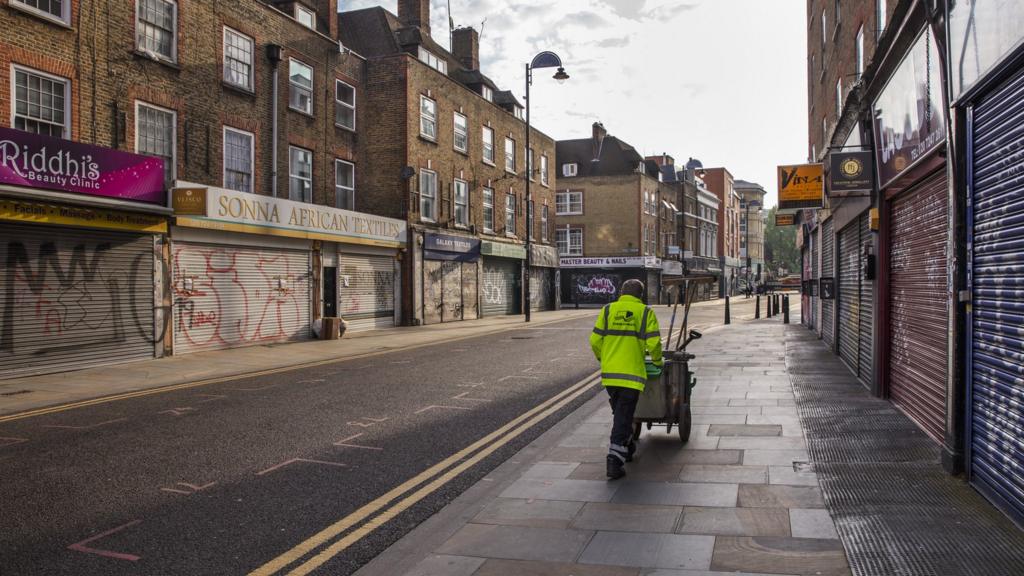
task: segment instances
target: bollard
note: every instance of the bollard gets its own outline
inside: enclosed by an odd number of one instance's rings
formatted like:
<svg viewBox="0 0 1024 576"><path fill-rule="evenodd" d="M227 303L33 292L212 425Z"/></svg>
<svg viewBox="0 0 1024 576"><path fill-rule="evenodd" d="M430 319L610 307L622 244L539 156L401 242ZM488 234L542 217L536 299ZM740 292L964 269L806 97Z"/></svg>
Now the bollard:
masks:
<svg viewBox="0 0 1024 576"><path fill-rule="evenodd" d="M784 294L783 299L783 306L784 324L790 324L790 317L789 296Z"/></svg>
<svg viewBox="0 0 1024 576"><path fill-rule="evenodd" d="M780 303L779 296L780 295L776 294L773 297L774 315L778 316L777 315L780 313Z"/></svg>
<svg viewBox="0 0 1024 576"><path fill-rule="evenodd" d="M725 297L725 307L724 320L724 324L728 325L731 323L730 314L730 299L728 293Z"/></svg>
<svg viewBox="0 0 1024 576"><path fill-rule="evenodd" d="M760 319L760 295L757 295L755 301L755 319Z"/></svg>

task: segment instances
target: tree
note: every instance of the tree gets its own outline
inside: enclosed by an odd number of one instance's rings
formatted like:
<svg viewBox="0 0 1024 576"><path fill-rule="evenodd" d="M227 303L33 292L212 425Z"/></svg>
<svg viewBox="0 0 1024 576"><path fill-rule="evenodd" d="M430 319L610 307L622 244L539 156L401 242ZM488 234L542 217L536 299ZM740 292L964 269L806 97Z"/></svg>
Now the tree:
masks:
<svg viewBox="0 0 1024 576"><path fill-rule="evenodd" d="M776 205L767 212L767 224L765 228L765 257L769 271L773 274L777 274L780 267L785 269L790 273L799 272L799 255L796 245L796 226L775 226L775 217L778 209Z"/></svg>

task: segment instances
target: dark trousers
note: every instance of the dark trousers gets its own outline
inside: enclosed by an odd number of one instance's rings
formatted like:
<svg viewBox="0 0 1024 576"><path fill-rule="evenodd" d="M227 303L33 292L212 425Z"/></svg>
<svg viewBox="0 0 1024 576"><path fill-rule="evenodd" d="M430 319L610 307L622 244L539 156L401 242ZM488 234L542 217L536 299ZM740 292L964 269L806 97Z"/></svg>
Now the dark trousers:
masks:
<svg viewBox="0 0 1024 576"><path fill-rule="evenodd" d="M606 389L613 414L613 423L610 438L609 456L617 457L623 463L629 451L629 447L633 440L633 418L640 394L640 391L634 389L614 386L608 386Z"/></svg>

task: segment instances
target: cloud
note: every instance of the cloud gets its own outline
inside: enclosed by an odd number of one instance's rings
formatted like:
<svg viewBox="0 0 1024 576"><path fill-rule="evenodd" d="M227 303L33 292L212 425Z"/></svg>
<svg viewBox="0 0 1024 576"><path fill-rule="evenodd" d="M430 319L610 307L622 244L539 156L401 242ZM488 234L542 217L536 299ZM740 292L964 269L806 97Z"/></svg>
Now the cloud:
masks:
<svg viewBox="0 0 1024 576"><path fill-rule="evenodd" d="M630 42L630 36L624 36L622 37L608 38L601 40L596 43L596 46L600 48L622 48L627 46Z"/></svg>

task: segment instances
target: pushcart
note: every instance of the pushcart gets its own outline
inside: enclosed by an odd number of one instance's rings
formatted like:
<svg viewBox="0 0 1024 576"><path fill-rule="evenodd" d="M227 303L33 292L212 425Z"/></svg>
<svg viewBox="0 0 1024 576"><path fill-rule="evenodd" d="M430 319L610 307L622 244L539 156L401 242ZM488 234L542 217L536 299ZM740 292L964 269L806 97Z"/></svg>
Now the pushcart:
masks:
<svg viewBox="0 0 1024 576"><path fill-rule="evenodd" d="M718 279L712 275L687 275L680 278L664 279L664 285L670 288L675 287L673 309L667 341L663 342L663 353L664 363L660 374L649 378L638 402L634 417L634 441L639 439L644 424L649 431L654 425L665 426L669 434L675 426L680 439L684 444L689 440L692 424L690 401L692 388L696 385L696 379L690 371L689 362L696 357L685 350L690 341L701 338L701 332L689 329L688 320L690 307L701 285L714 283ZM675 333L675 325L680 303L683 307L680 330Z"/></svg>

